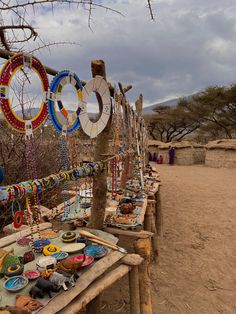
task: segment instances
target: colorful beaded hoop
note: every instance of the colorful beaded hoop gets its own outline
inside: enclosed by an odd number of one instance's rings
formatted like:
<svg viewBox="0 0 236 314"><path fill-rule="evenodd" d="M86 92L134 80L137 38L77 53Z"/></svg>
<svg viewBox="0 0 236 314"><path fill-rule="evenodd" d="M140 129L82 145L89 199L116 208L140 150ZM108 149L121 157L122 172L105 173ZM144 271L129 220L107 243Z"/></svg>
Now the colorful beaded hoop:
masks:
<svg viewBox="0 0 236 314"><path fill-rule="evenodd" d="M94 138L103 131L107 124L109 120L111 112L111 105L110 94L108 85L104 79L100 76L96 76L96 77L89 81L84 87L82 91L82 100L80 105L81 109L79 116L81 126L83 130L90 138ZM87 110L87 106L86 99L92 92L96 92L100 95L103 105L103 109L101 113L100 117L97 122L92 122L89 118Z"/></svg>
<svg viewBox="0 0 236 314"><path fill-rule="evenodd" d="M70 134L74 132L80 125L80 121L78 117L80 110L79 105L76 111L71 114L65 109L61 100L61 96L63 88L66 84L71 84L76 90L79 101L81 101L82 97L82 84L80 80L76 74L67 70L65 70L58 73L54 78L50 85L50 91L47 98L48 100L48 110L50 119L57 132L61 133L63 129L63 124L60 120L56 112L55 104L57 103L59 109L61 113L66 119L69 125L67 127L67 133Z"/></svg>
<svg viewBox="0 0 236 314"><path fill-rule="evenodd" d="M11 81L16 71L22 69L23 67L27 67L35 71L39 77L41 81L43 92L47 92L49 87L48 78L44 67L40 61L36 58L30 55L24 55L23 52L15 55L6 62L2 69L0 73L0 92L1 108L5 118L12 128L14 128L17 132L26 133L27 135L27 129L31 129L34 130L40 127L47 118L48 114L46 101L45 99L42 101L40 109L36 116L35 116L30 120L24 120L17 116L12 109L12 105L9 98L9 90Z"/></svg>

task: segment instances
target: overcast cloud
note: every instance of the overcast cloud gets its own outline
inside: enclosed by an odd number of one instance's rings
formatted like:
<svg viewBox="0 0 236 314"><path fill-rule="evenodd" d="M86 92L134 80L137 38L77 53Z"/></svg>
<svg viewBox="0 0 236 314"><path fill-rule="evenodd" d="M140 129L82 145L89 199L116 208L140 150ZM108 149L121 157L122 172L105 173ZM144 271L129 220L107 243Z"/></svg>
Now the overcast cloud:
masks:
<svg viewBox="0 0 236 314"><path fill-rule="evenodd" d="M32 15L32 21L46 41L63 41L67 40L79 42L80 46L62 46L51 48L51 54L46 50L36 54L45 64L58 69L73 69L81 79L87 80L91 77L90 70L90 60L95 59L105 59L108 80L114 83L121 82L133 85L133 90L129 94L131 101L135 101L139 93L143 93L146 106L169 98L191 94L209 85L220 84L224 85L236 82L236 0L157 0L155 6L156 23L151 22L145 4L145 0L130 0L128 1L99 1L125 13L125 17L100 9L94 10L92 23L93 33L87 26L87 12L80 9L61 7L54 10L54 14L49 10L37 10L35 15Z"/></svg>

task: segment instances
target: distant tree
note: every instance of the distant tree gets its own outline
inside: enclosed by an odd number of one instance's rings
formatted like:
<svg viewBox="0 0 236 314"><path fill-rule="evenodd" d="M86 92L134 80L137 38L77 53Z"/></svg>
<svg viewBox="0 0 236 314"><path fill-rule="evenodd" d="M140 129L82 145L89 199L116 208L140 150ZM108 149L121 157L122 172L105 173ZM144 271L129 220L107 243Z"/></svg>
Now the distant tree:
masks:
<svg viewBox="0 0 236 314"><path fill-rule="evenodd" d="M235 137L236 131L236 84L234 84L229 87L215 86L206 88L205 90L189 99L185 99L177 105L181 105L184 109L190 111L195 119L201 122L201 133L205 134L213 139L225 137L226 138L231 138Z"/></svg>
<svg viewBox="0 0 236 314"><path fill-rule="evenodd" d="M188 110L182 106L178 105L173 107L169 106L159 106L155 109L156 113L155 115L151 117L146 119L148 123L150 133L154 139L158 139L164 142L169 142L173 140L177 140L178 141L182 139L196 130L200 127L200 121L196 120L192 112Z"/></svg>

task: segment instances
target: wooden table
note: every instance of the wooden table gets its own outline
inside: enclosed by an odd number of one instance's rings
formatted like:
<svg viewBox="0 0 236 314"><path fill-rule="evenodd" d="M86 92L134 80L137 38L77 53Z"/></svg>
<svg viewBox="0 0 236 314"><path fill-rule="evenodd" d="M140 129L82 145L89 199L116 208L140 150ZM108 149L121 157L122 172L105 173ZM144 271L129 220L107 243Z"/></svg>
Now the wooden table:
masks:
<svg viewBox="0 0 236 314"><path fill-rule="evenodd" d="M98 297L106 289L126 275L129 274L130 306L130 314L136 314L145 313L142 309L142 305L140 300L139 277L139 268L143 261L143 258L136 254L128 254L126 255L117 251L111 251L106 256L93 264L86 270L82 272L74 287L69 289L69 291L59 293L51 299L47 299L47 304L41 309L37 311L37 313L44 314L49 314L58 313L69 314L77 313L88 305L89 312L96 314L98 309L90 302ZM7 250L12 247L16 247L15 240L20 236L17 233L1 239L1 247ZM50 223L45 223L40 225L40 229L44 230L52 227ZM21 236L26 236L30 234L30 229L27 229L21 232ZM28 293L30 286L28 286L19 293ZM14 298L13 297L10 305L14 305L13 302ZM30 268L30 265L26 264L26 268ZM3 301L2 301L0 306L4 306ZM8 293L7 291L3 291L4 293Z"/></svg>

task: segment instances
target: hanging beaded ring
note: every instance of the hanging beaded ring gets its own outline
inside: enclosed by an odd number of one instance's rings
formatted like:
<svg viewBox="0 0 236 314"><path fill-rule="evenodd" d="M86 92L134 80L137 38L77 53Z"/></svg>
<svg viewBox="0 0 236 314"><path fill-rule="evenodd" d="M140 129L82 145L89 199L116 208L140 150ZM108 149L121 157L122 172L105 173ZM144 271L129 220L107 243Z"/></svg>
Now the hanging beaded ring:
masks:
<svg viewBox="0 0 236 314"><path fill-rule="evenodd" d="M96 76L96 77L89 81L84 87L82 93L82 100L80 106L81 110L79 114L80 123L83 130L90 138L94 138L103 131L107 124L109 120L111 112L111 106L110 93L108 85L106 81L100 76ZM96 92L100 95L103 106L102 111L99 118L96 122L92 122L89 117L87 110L87 103L86 101L92 92Z"/></svg>
<svg viewBox="0 0 236 314"><path fill-rule="evenodd" d="M41 81L43 91L45 94L48 90L49 84L47 75L43 65L38 59L30 55L26 55L21 53L15 55L7 61L1 70L0 75L0 92L1 108L5 118L9 125L18 132L25 133L27 134L27 128L34 130L40 127L44 122L47 118L48 114L46 100L44 99L41 104L39 111L30 121L24 120L16 115L12 108L13 108L11 102L9 98L9 90L11 81L16 71L27 67L35 71L39 77Z"/></svg>
<svg viewBox="0 0 236 314"><path fill-rule="evenodd" d="M81 92L83 87L80 80L76 74L67 70L65 70L58 73L54 78L50 85L50 91L48 94L48 107L49 117L51 121L57 132L61 133L63 128L64 123L61 120L57 114L56 109L56 102L60 111L60 112L67 121L68 125L67 133L69 134L73 133L77 129L78 129L80 125L80 121L78 117L80 111L80 107L79 109L78 105L76 111L70 114L63 105L61 98L63 87L67 84L71 84L76 90L79 101L81 101L82 94Z"/></svg>

